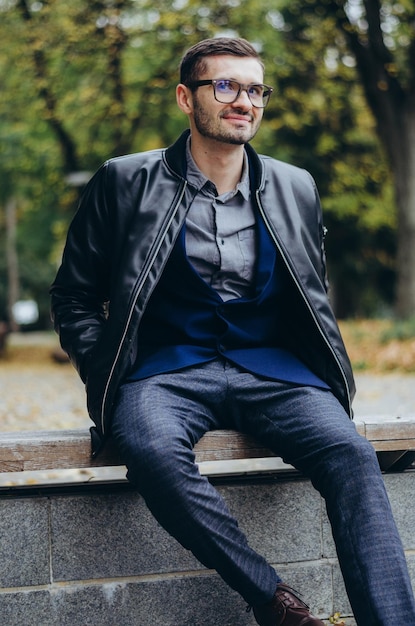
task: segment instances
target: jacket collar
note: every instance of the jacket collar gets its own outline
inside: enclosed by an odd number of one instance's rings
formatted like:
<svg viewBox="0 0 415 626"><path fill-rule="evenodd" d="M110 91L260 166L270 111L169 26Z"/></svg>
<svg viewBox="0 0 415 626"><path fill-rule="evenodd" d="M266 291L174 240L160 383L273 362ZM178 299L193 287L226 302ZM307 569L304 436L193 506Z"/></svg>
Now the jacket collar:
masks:
<svg viewBox="0 0 415 626"><path fill-rule="evenodd" d="M190 134L190 130L188 129L179 136L176 142L167 148L165 152L165 157L169 166L176 174L182 178L186 178L186 171L187 167L186 162L186 146L187 140ZM248 158L252 189L259 189L262 185L263 165L257 153L249 144L245 144L245 148Z"/></svg>

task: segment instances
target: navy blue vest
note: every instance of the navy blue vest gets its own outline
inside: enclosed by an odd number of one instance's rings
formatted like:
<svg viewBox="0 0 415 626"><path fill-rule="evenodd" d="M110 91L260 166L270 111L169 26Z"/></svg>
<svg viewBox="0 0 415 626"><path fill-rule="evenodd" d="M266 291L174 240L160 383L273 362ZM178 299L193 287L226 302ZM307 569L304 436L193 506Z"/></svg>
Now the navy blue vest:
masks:
<svg viewBox="0 0 415 626"><path fill-rule="evenodd" d="M183 227L158 284L150 300L139 329L138 340L138 356L128 380L139 380L156 374L174 371L193 365L209 361L221 356L249 371L272 379L327 388L326 384L316 376L285 347L284 333L285 329L284 318L289 312L284 312L284 292L288 287L286 273L263 221L259 218L257 233L257 262L254 291L249 298L238 298L225 302L199 275L188 260L185 249L185 227Z"/></svg>

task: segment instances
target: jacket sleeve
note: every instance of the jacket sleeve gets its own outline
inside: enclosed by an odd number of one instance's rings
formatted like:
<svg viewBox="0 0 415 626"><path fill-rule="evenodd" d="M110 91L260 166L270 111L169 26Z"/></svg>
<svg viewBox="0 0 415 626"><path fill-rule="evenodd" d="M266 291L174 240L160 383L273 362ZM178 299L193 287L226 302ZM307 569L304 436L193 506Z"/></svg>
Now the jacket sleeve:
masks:
<svg viewBox="0 0 415 626"><path fill-rule="evenodd" d="M83 194L76 214L69 228L61 265L50 290L51 300L51 313L54 327L60 338L61 345L76 368L82 380L86 381L88 370L88 361L106 323L106 312L109 299L109 290L111 267L111 258L110 247L112 227L109 209L111 203L107 191L107 164L104 164L89 182Z"/></svg>

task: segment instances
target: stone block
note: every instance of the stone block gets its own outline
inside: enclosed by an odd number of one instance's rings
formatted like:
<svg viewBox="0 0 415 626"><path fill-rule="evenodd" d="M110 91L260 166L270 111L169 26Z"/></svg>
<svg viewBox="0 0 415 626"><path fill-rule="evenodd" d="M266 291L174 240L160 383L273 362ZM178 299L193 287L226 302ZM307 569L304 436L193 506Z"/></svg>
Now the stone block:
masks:
<svg viewBox="0 0 415 626"><path fill-rule="evenodd" d="M0 613L2 626L57 626L61 623L55 619L51 612L51 602L50 593L46 590L36 591L21 591L0 593ZM72 626L80 623L75 621Z"/></svg>
<svg viewBox="0 0 415 626"><path fill-rule="evenodd" d="M397 525L405 550L415 550L415 508L414 504L415 486L415 472L403 472L405 473L388 474L384 476L387 490L393 512Z"/></svg>
<svg viewBox="0 0 415 626"><path fill-rule="evenodd" d="M279 576L294 589L300 593L302 598L310 607L314 614L324 619L329 617L333 611L332 565L328 562L319 561L310 563L274 564Z"/></svg>
<svg viewBox="0 0 415 626"><path fill-rule="evenodd" d="M222 488L222 492L229 506L249 540L251 546L271 562L285 562L306 561L320 558L322 550L321 541L321 498L308 481L279 481L271 484L240 484Z"/></svg>
<svg viewBox="0 0 415 626"><path fill-rule="evenodd" d="M178 575L173 578L151 577L145 580L106 582L100 585L65 585L53 591L51 609L59 626L72 626L77 623L86 626L166 626L211 626L216 623L225 626L254 626L255 622L252 612L246 613L246 603L233 591L226 586L216 573L206 572L189 575ZM330 567L320 568L314 564L307 566L297 567L291 571L290 567L282 568L287 578L303 592L306 601L310 599L312 610L324 617L328 618L332 604Z"/></svg>
<svg viewBox="0 0 415 626"><path fill-rule="evenodd" d="M132 491L117 494L64 496L54 498L51 505L52 555L53 578L57 581L118 576L131 576L172 571L182 571L203 569L197 560L166 533L153 518L141 497ZM321 503L318 495L307 481L259 485L243 484L218 487L253 547L263 554L270 562L286 562L318 559L321 554Z"/></svg>
<svg viewBox="0 0 415 626"><path fill-rule="evenodd" d="M344 584L343 579L339 565L336 563L333 567L333 613L338 612L343 616L350 616L353 614L348 598Z"/></svg>
<svg viewBox="0 0 415 626"><path fill-rule="evenodd" d="M393 513L403 545L405 550L415 550L415 507L413 506L414 486L415 476L414 472L403 472L405 473L388 474L384 475L385 484ZM331 528L324 508L322 519L323 553L324 557L331 558L337 557L334 543L331 532Z"/></svg>
<svg viewBox="0 0 415 626"><path fill-rule="evenodd" d="M415 595L415 554L411 553L406 555L408 566L408 568L412 584L412 586Z"/></svg>
<svg viewBox="0 0 415 626"><path fill-rule="evenodd" d="M160 527L148 510L143 500L137 493L128 491L123 493L68 496L54 497L51 505L52 563L54 581L64 581L101 578L124 577L159 573L202 569L202 567L189 551L183 548Z"/></svg>
<svg viewBox="0 0 415 626"><path fill-rule="evenodd" d="M15 587L46 584L50 581L49 558L49 502L47 498L9 498L0 500L0 587Z"/></svg>
<svg viewBox="0 0 415 626"><path fill-rule="evenodd" d="M322 507L322 556L325 558L337 558L336 550L334 542L332 535L331 527L326 511L324 501L325 500L321 499Z"/></svg>
<svg viewBox="0 0 415 626"><path fill-rule="evenodd" d="M1 626L87 626L170 626L211 626L216 623L225 626L254 626L255 622L252 612L247 613L245 602L222 582L217 575L205 574L203 576L171 578L167 580L154 579L143 582L106 582L102 584L78 584L55 587L50 591L0 594Z"/></svg>
<svg viewBox="0 0 415 626"><path fill-rule="evenodd" d="M51 587L47 590L37 590L31 589L0 593L0 613L2 626L95 626L193 626L211 626L216 623L226 626L253 626L255 622L253 614L246 612L246 603L215 574L206 573L201 576L181 576L165 579L154 577L144 581L115 581L98 584L85 583L67 584Z"/></svg>

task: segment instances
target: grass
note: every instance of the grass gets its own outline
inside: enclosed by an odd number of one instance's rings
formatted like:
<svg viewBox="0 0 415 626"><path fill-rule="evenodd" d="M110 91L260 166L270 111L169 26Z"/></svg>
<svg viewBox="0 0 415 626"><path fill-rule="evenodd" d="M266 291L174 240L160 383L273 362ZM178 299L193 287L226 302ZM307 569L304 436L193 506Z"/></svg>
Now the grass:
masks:
<svg viewBox="0 0 415 626"><path fill-rule="evenodd" d="M397 372L404 373L415 373L415 322L411 320L407 322L395 322L391 320L348 320L339 323L343 338L355 371L367 371L379 373Z"/></svg>

